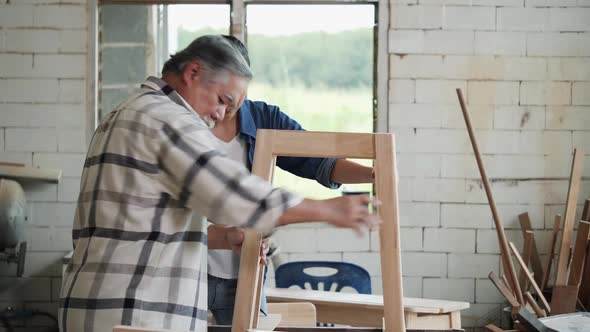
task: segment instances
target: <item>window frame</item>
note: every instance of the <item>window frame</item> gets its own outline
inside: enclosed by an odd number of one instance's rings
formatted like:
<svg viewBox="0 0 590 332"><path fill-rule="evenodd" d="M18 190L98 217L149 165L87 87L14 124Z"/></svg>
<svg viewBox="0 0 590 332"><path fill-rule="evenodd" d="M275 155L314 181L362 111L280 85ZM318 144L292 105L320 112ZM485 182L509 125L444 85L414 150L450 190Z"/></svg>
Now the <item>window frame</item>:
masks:
<svg viewBox="0 0 590 332"><path fill-rule="evenodd" d="M194 4L230 4L230 33L246 43L246 6L253 4L283 4L287 5L300 4L311 5L318 4L322 5L331 4L349 5L360 4L371 4L375 6L375 19L373 48L374 52L373 63L373 132L388 132L389 112L388 113L389 67L388 44L388 32L390 28L390 14L391 7L388 0L88 0L88 52L87 85L87 107L88 111L87 134L89 141L98 123L99 118L98 95L100 83L99 62L99 42L99 6L109 4L147 5Z"/></svg>

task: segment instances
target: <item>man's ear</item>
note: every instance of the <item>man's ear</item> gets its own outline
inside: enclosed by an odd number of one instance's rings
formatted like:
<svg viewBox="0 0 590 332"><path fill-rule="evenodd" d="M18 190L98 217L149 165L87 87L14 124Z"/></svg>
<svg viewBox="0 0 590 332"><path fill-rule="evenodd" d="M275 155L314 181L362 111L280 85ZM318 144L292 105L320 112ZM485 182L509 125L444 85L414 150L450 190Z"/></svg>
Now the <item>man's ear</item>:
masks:
<svg viewBox="0 0 590 332"><path fill-rule="evenodd" d="M191 61L185 68L183 73L183 77L184 83L190 86L197 80L199 79L202 72L202 68L201 64L197 61Z"/></svg>

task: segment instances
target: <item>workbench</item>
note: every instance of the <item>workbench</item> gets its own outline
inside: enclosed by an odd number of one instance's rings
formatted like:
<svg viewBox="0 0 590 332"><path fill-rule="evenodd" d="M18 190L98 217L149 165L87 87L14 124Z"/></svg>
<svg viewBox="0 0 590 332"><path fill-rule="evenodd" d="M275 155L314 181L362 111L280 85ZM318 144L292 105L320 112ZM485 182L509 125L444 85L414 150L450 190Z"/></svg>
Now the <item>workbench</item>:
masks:
<svg viewBox="0 0 590 332"><path fill-rule="evenodd" d="M369 327L381 327L384 315L383 304L383 297L379 295L371 295L296 289L265 288L265 293L268 302L311 302L316 306L317 321L330 323ZM411 298L403 298L406 329L461 329L461 322L460 311L469 308L469 303L438 300Z"/></svg>

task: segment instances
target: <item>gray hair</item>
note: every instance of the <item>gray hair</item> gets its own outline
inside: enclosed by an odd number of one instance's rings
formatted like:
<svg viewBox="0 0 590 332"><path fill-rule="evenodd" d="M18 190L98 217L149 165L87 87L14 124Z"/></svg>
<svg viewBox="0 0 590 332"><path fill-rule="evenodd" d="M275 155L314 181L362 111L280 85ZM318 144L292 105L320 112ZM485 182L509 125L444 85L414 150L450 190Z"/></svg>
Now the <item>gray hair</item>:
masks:
<svg viewBox="0 0 590 332"><path fill-rule="evenodd" d="M164 65L162 71L162 75L170 73L181 74L189 63L193 61L199 61L204 68L205 74L207 79L214 80L224 69L238 76L251 80L253 76L252 72L247 62L242 55L238 48L221 35L206 35L196 39L184 49L173 55L170 58Z"/></svg>

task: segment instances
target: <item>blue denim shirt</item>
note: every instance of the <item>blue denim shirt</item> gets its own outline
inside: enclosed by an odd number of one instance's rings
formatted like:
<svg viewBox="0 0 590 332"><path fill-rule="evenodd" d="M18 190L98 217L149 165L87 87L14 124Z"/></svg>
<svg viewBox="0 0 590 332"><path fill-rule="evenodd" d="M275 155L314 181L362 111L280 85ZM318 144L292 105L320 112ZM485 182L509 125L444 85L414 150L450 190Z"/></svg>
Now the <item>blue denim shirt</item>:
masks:
<svg viewBox="0 0 590 332"><path fill-rule="evenodd" d="M258 101L245 100L238 113L239 119L239 137L246 142L248 151L248 167L251 171L253 161L256 138L256 129L263 129L298 130L304 130L299 123L289 117L284 113L280 111L279 107ZM285 157L279 156L277 159L277 165L282 169L298 176L310 179L314 179L326 187L333 189L340 187L340 184L334 183L329 180L337 158L317 158Z"/></svg>

